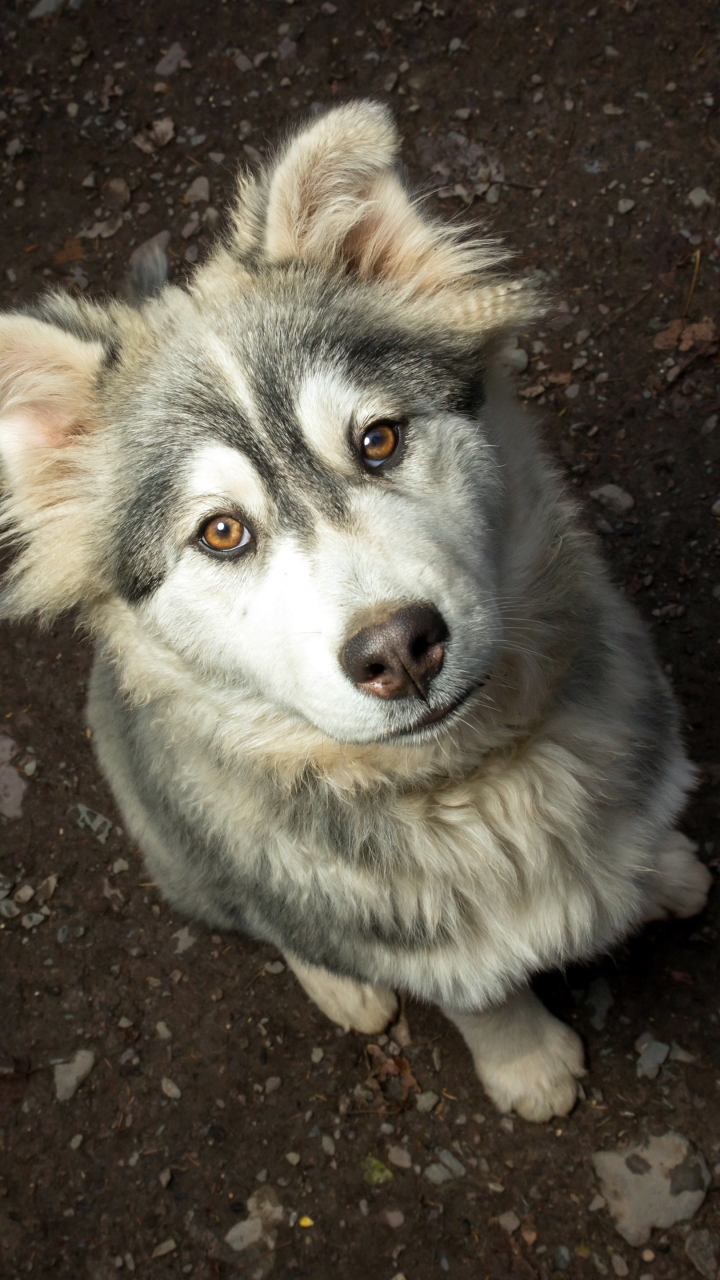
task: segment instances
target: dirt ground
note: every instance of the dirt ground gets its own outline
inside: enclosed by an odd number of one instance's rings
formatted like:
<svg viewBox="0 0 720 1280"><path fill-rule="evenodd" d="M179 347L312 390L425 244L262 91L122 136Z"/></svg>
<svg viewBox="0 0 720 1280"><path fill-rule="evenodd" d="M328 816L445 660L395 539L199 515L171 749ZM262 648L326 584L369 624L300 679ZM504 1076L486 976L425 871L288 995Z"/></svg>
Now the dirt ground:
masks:
<svg viewBox="0 0 720 1280"><path fill-rule="evenodd" d="M720 1242L720 1016L717 892L702 918L654 927L599 966L543 979L544 995L585 1037L589 1067L584 1098L567 1120L539 1126L499 1116L483 1095L456 1031L433 1008L407 1007L410 1044L341 1033L310 1005L271 949L181 920L158 898L95 764L83 716L91 649L68 618L46 632L3 624L0 633L0 799L0 867L2 976L0 1034L0 1275L108 1278L112 1276L278 1277L532 1280L557 1273L666 1280L715 1275L711 1255ZM176 279L202 254L231 191L237 162L252 164L312 106L368 95L391 103L402 127L407 172L448 217L482 217L513 249L520 272L540 272L555 298L551 315L520 340L521 393L540 415L547 442L602 542L615 579L638 604L683 702L687 739L700 776L685 824L710 867L720 866L719 630L720 399L717 334L720 257L720 43L716 0L583 0L524 0L520 3L329 3L41 0L40 15L19 0L1 13L2 306L21 307L50 284L98 296L121 288L133 247L164 231ZM628 1246L597 1197L591 1154L675 1129L701 1148L715 1181L693 1222L654 1232L644 1248ZM95 1055L91 1072L70 1100L57 1101L53 1066L81 1048ZM655 1079L638 1077L635 1041L645 1031L686 1053L668 1058ZM250 1251L234 1252L224 1236L251 1213L262 1193L266 1232ZM455 1155L457 1168L438 1186L424 1175L441 1150ZM604 506L589 494L608 483L632 496ZM110 819L96 830L82 825L77 803ZM418 1110L414 1082L438 1097L433 1110ZM599 991L614 1001L603 1019L592 1002Z"/></svg>

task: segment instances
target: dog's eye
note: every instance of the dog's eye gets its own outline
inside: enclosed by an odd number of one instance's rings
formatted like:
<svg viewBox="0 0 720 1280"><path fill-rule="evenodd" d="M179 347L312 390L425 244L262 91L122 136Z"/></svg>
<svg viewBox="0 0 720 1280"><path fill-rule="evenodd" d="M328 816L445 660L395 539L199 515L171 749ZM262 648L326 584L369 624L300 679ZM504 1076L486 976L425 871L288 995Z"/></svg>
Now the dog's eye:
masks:
<svg viewBox="0 0 720 1280"><path fill-rule="evenodd" d="M221 554L239 551L249 545L253 539L249 529L236 517L221 515L213 517L204 523L199 532L199 539L202 546L209 551Z"/></svg>
<svg viewBox="0 0 720 1280"><path fill-rule="evenodd" d="M400 428L397 424L386 421L379 421L370 425L363 433L360 443L360 451L365 466L370 469L376 469L389 462L397 456L401 440Z"/></svg>

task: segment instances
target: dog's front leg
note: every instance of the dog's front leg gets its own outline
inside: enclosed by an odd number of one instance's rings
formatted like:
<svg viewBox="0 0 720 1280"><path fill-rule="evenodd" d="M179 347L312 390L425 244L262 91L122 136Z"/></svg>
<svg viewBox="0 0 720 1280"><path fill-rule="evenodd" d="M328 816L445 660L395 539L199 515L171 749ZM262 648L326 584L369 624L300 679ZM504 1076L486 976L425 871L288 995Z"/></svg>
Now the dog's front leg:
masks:
<svg viewBox="0 0 720 1280"><path fill-rule="evenodd" d="M478 1076L493 1102L503 1112L515 1111L526 1119L539 1122L568 1114L576 1101L578 1079L585 1074L582 1042L575 1032L551 1015L528 987L509 997L503 1005L479 1014L466 1014L443 1010L461 1032L471 1051Z"/></svg>
<svg viewBox="0 0 720 1280"><path fill-rule="evenodd" d="M327 1017L347 1030L351 1029L366 1034L381 1033L397 1014L398 1002L394 993L388 989L332 974L321 966L309 966L285 952L286 960L308 995Z"/></svg>

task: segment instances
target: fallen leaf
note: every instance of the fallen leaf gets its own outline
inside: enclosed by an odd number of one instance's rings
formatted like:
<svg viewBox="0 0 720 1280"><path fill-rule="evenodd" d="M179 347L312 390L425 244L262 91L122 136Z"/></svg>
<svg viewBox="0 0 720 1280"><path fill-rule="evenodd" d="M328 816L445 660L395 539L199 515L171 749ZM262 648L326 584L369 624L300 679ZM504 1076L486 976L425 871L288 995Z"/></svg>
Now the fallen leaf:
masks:
<svg viewBox="0 0 720 1280"><path fill-rule="evenodd" d="M686 325L681 337L679 347L680 351L687 352L694 346L704 343L711 343L716 340L717 332L714 322L710 318L706 317L700 322Z"/></svg>
<svg viewBox="0 0 720 1280"><path fill-rule="evenodd" d="M361 1167L364 1179L369 1185L374 1186L382 1185L393 1180L394 1176L391 1170L381 1161L369 1155L361 1161Z"/></svg>
<svg viewBox="0 0 720 1280"><path fill-rule="evenodd" d="M679 318L670 322L668 326L657 334L653 342L653 347L658 350L671 350L675 348L679 341L686 324L685 320Z"/></svg>
<svg viewBox="0 0 720 1280"><path fill-rule="evenodd" d="M80 260L84 258L84 251L82 246L78 237L70 237L65 240L63 247L55 254L53 261L57 265L61 265Z"/></svg>

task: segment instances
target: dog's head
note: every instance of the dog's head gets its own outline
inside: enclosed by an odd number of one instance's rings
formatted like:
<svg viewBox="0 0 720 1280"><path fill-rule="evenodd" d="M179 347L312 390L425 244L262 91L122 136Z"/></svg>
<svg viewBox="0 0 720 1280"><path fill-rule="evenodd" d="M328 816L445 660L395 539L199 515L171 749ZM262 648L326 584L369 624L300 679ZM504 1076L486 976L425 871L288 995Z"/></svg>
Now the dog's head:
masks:
<svg viewBox="0 0 720 1280"><path fill-rule="evenodd" d="M263 175L241 180L230 238L184 288L167 286L140 307L98 306L52 295L33 313L0 318L0 450L7 482L6 521L20 545L3 594L5 615L45 614L81 604L91 616L119 599L145 631L209 679L247 692L339 741L418 740L438 730L491 673L500 641L498 589L506 503L504 468L486 390L501 339L533 312L532 295L497 278L497 249L430 221L407 194L395 167L397 135L385 108L362 102L331 111L293 138Z"/></svg>

